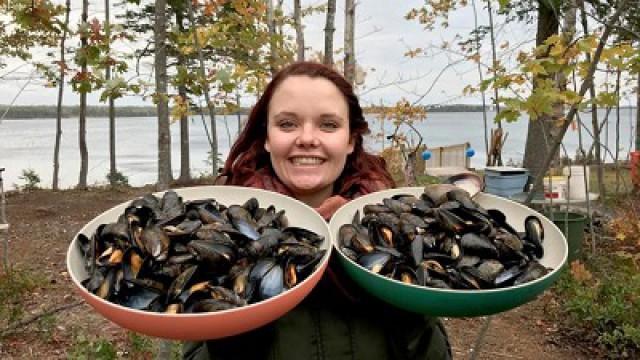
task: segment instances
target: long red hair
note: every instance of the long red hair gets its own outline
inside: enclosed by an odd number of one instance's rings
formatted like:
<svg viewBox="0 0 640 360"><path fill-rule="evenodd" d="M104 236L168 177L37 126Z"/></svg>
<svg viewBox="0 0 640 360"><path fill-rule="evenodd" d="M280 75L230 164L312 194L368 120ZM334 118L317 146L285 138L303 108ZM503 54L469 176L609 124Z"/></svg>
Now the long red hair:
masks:
<svg viewBox="0 0 640 360"><path fill-rule="evenodd" d="M238 138L231 148L221 175L227 177L226 184L246 186L253 184L258 171L264 175L266 169L274 182L278 181L272 168L269 155L264 148L267 135L268 107L275 90L284 80L290 76L302 75L314 78L320 77L331 81L345 97L348 105L350 134L355 143L354 150L347 158L344 170L334 185L334 194L341 195L348 198L395 186L393 179L386 168L384 158L365 152L363 145L363 136L370 131L357 97L354 93L351 85L338 73L332 69L322 64L311 62L298 62L290 65L278 72L267 86L263 94L252 109L245 126Z"/></svg>

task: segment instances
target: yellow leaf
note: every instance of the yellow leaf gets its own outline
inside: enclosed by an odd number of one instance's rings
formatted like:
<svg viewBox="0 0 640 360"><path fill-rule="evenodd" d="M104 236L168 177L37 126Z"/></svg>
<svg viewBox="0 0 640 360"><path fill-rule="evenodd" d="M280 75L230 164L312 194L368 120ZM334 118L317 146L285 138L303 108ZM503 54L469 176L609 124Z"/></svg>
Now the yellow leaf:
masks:
<svg viewBox="0 0 640 360"><path fill-rule="evenodd" d="M617 233L616 236L616 240L622 241L626 240L626 235L623 233Z"/></svg>

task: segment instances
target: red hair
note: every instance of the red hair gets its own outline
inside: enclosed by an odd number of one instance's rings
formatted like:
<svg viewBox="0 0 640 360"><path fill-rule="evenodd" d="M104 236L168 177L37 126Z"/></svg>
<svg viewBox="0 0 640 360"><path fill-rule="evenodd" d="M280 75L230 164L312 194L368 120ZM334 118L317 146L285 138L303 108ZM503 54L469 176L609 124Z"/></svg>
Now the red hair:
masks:
<svg viewBox="0 0 640 360"><path fill-rule="evenodd" d="M258 170L269 170L268 174L277 179L271 165L270 158L264 147L267 136L268 106L277 87L287 78L291 76L308 76L314 78L320 77L331 81L343 95L348 105L350 135L354 143L354 151L347 157L345 167L334 185L334 194L341 195L348 198L395 186L393 179L386 168L384 158L365 152L363 145L363 136L370 131L357 97L354 93L351 85L338 73L332 69L322 64L311 62L298 62L290 65L278 72L267 86L264 92L251 111L246 124L236 141L231 148L221 175L227 177L226 184L246 186L253 183Z"/></svg>

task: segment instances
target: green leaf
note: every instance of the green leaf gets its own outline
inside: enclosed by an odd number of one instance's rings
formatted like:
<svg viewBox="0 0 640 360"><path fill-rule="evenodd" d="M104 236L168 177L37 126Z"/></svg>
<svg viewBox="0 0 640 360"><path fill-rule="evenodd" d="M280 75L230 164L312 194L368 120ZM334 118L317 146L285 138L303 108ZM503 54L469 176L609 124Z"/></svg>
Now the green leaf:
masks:
<svg viewBox="0 0 640 360"><path fill-rule="evenodd" d="M505 121L510 123L514 122L518 120L520 116L520 112L514 109L510 108L506 108L506 109L501 110L496 116L494 120L496 123L501 121Z"/></svg>

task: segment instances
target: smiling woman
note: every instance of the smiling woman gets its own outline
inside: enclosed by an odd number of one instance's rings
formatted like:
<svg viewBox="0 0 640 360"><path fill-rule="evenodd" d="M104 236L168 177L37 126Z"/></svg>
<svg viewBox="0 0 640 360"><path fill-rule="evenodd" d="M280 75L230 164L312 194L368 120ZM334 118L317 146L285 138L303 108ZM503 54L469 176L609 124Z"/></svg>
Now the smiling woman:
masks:
<svg viewBox="0 0 640 360"><path fill-rule="evenodd" d="M382 158L368 153L363 149L363 136L370 130L351 86L340 74L322 64L302 62L290 65L276 74L251 112L246 126L231 150L221 177L218 183L267 189L291 196L312 206L327 220L345 203L362 195L392 187L394 184ZM199 343L187 343L183 357L191 359L447 359L452 355L443 326L439 320L407 312L381 302L368 295L352 282L333 258L321 280L308 297L294 309L269 325L241 335Z"/></svg>

